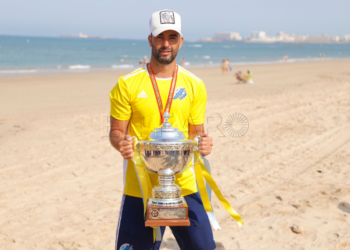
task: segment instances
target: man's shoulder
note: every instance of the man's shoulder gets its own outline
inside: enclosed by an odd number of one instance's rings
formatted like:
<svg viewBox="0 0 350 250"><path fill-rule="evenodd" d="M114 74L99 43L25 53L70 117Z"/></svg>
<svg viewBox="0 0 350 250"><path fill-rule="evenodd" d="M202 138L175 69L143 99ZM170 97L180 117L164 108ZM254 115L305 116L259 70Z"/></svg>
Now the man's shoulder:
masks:
<svg viewBox="0 0 350 250"><path fill-rule="evenodd" d="M131 81L136 78L144 75L142 74L145 73L146 73L146 69L144 65L143 67L137 69L127 74L120 77L120 79L124 81L124 82L127 81Z"/></svg>
<svg viewBox="0 0 350 250"><path fill-rule="evenodd" d="M199 83L203 82L202 80L191 72L187 70L180 66L179 67L179 74L183 74L184 77L192 82L193 81L197 83Z"/></svg>

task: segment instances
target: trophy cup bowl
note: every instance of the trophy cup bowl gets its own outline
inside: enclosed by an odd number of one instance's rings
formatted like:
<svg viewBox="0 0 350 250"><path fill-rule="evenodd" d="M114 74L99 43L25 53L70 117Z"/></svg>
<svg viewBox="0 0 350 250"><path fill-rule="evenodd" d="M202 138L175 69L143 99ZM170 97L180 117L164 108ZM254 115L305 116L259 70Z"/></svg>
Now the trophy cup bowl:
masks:
<svg viewBox="0 0 350 250"><path fill-rule="evenodd" d="M183 172L187 169L194 153L197 149L193 141L186 139L183 133L176 128L172 127L168 120L170 116L168 112L164 112L165 121L160 128L157 128L151 132L148 140L137 141L136 146L144 162L144 166L147 171L152 174L158 174L159 185L155 186L152 190L152 198L149 198L147 205L147 213L146 226L189 226L188 213L187 205L185 200L181 195L181 188L175 184L175 174ZM198 140L198 135L195 140ZM137 140L134 136L133 138Z"/></svg>

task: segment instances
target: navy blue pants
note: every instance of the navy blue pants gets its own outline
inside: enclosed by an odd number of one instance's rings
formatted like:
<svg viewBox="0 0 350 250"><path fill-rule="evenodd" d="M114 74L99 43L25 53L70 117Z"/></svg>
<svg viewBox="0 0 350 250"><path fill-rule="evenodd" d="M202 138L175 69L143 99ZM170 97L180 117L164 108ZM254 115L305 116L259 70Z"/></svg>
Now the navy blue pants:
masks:
<svg viewBox="0 0 350 250"><path fill-rule="evenodd" d="M138 198L125 195L124 194L122 202L116 236L116 250L122 250L126 249L135 250L159 250L161 242L153 242L153 228L149 227L145 227L145 221L143 215L143 205L142 198ZM216 248L210 223L207 214L204 209L199 193L195 193L184 197L188 205L188 213L190 222L190 226L176 226L170 227L181 250L213 250ZM162 238L166 227L161 227Z"/></svg>

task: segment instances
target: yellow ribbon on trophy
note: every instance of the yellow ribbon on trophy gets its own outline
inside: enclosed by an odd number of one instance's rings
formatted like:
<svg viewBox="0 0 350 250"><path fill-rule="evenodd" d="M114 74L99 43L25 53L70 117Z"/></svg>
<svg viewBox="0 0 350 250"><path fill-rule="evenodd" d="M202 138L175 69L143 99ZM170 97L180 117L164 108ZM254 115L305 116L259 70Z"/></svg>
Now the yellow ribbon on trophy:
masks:
<svg viewBox="0 0 350 250"><path fill-rule="evenodd" d="M195 160L196 164L194 167L194 171L196 176L197 184L202 200L204 208L206 212L213 212L206 187L205 188L204 178L216 195L220 202L229 214L238 224L240 227L244 224L243 220L239 214L235 211L226 199L222 194L213 178L202 161L202 157L198 150L195 150L195 158L199 159L199 161ZM198 143L195 139L194 143L198 148Z"/></svg>
<svg viewBox="0 0 350 250"><path fill-rule="evenodd" d="M140 187L142 195L144 212L143 213L145 217L146 215L147 201L149 196L152 194L152 186L148 172L145 170L143 161L139 151L137 150L136 145L137 141L133 139L133 142L134 156L132 160L134 164L134 168L137 175L138 180ZM156 238L157 235L160 241L160 230L157 230L157 228L152 226L153 230L153 242L155 242ZM156 230L158 231L157 233Z"/></svg>
<svg viewBox="0 0 350 250"><path fill-rule="evenodd" d="M141 156L139 151L136 148L136 140L133 140L134 156L132 160L134 164L135 172L137 173L137 177L139 182L143 200L144 210L144 216L146 213L147 201L148 197L152 192L152 187L149 175L148 174L144 167L144 163Z"/></svg>

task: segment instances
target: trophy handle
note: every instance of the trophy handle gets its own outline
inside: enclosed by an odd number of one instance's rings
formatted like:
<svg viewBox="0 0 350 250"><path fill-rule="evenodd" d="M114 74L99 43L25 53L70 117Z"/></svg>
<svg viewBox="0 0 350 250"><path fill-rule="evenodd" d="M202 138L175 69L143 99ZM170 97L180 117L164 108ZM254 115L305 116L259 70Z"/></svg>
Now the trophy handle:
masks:
<svg viewBox="0 0 350 250"><path fill-rule="evenodd" d="M198 145L199 143L199 139L200 141L201 136L196 136L194 140L196 143L194 147L194 151L199 151ZM192 166L194 166L202 159L200 158L194 163L192 163Z"/></svg>
<svg viewBox="0 0 350 250"><path fill-rule="evenodd" d="M136 141L134 148L134 149L139 150L139 142L136 136L131 136L132 139Z"/></svg>
<svg viewBox="0 0 350 250"><path fill-rule="evenodd" d="M198 147L199 141L201 137L202 136L196 136L194 139L195 142L197 143L195 147L194 146L194 150L198 150Z"/></svg>
<svg viewBox="0 0 350 250"><path fill-rule="evenodd" d="M141 155L140 150L139 146L140 142L136 136L135 136L130 137L134 140L135 140L135 144L134 149L136 149ZM156 172L150 171L144 164L143 168L150 174L157 174ZM142 160L144 161L143 157L141 156Z"/></svg>

